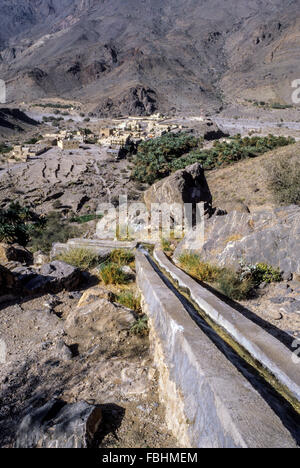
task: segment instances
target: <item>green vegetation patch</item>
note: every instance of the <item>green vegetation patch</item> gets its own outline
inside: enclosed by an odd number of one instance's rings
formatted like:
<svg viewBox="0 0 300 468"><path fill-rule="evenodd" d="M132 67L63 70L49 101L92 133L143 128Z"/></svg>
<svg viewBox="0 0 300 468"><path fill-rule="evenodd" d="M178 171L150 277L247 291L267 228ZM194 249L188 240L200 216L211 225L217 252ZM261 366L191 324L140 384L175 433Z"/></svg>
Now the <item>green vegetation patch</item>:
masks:
<svg viewBox="0 0 300 468"><path fill-rule="evenodd" d="M267 165L268 181L268 186L273 194L275 201L281 205L300 204L300 170L299 159L297 162L297 158L291 158L287 155Z"/></svg>
<svg viewBox="0 0 300 468"><path fill-rule="evenodd" d="M53 243L66 243L68 239L80 236L80 232L79 228L71 225L68 220L63 218L60 213L56 212L51 212L47 217L43 218L43 223L37 226L31 231L29 246L31 250L36 251L41 250L47 253L50 252Z"/></svg>
<svg viewBox="0 0 300 468"><path fill-rule="evenodd" d="M135 160L135 166L132 173L133 178L139 181L151 184L158 180L167 176L172 172L171 165L172 161L198 147L200 140L186 133L180 133L178 134L166 134L161 137L149 140L142 143L138 146L138 151Z"/></svg>
<svg viewBox="0 0 300 468"><path fill-rule="evenodd" d="M114 300L118 303L138 313L140 313L142 309L141 308L141 297L134 292L132 291L124 290L126 291L120 291L122 292L116 294Z"/></svg>
<svg viewBox="0 0 300 468"><path fill-rule="evenodd" d="M7 209L0 209L0 242L17 243L23 246L26 246L35 232L43 227L44 223L43 218L37 215L28 207L23 207L17 202L12 202Z"/></svg>
<svg viewBox="0 0 300 468"><path fill-rule="evenodd" d="M293 138L279 137L272 135L265 137L259 137L255 136L242 138L241 135L234 136L229 142L216 141L211 149L202 149L203 140L184 133L178 134L168 134L156 139L141 143L138 147L138 151L135 157L135 165L132 171L132 178L144 183L152 184L156 181L168 176L173 172L184 168L197 162L201 164L207 170L225 166L246 159L256 157L276 148L282 147L296 142Z"/></svg>
<svg viewBox="0 0 300 468"><path fill-rule="evenodd" d="M11 152L13 148L12 147L5 144L1 144L0 142L0 154L5 154Z"/></svg>
<svg viewBox="0 0 300 468"><path fill-rule="evenodd" d="M104 216L102 215L91 214L88 214L84 215L71 218L70 222L74 223L83 224L87 223L94 220L99 220Z"/></svg>
<svg viewBox="0 0 300 468"><path fill-rule="evenodd" d="M146 315L142 315L142 316L138 318L131 328L131 330L130 330L132 334L143 336L147 336L149 333L148 322L148 318Z"/></svg>
<svg viewBox="0 0 300 468"><path fill-rule="evenodd" d="M128 275L122 270L122 268L114 263L110 262L103 263L100 267L99 275L102 282L106 285L114 285L127 284L129 281Z"/></svg>
<svg viewBox="0 0 300 468"><path fill-rule="evenodd" d="M74 248L68 250L57 256L57 260L59 260L78 268L84 270L89 270L96 266L99 261L98 255L88 249L84 248Z"/></svg>
<svg viewBox="0 0 300 468"><path fill-rule="evenodd" d="M263 263L259 263L254 265L248 265L242 261L240 264L240 269L237 271L227 268L219 267L202 261L199 255L187 252L181 255L179 259L180 267L194 278L202 282L206 282L210 284L227 297L233 300L242 300L251 297L253 290L259 286L262 282L269 283L282 281L282 275L279 270Z"/></svg>

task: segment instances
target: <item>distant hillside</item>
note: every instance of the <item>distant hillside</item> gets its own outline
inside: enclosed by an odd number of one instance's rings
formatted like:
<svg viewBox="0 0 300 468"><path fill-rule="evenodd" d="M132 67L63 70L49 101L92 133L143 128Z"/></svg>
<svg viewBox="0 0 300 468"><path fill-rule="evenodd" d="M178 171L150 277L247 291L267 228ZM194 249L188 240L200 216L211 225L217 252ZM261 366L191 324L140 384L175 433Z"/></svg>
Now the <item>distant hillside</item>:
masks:
<svg viewBox="0 0 300 468"><path fill-rule="evenodd" d="M291 81L300 77L300 37L298 33L300 24L300 0L185 0L0 0L0 74L8 83L8 100L20 101L55 96L79 99L101 115L138 114L148 114L157 110L168 111L173 110L196 113L210 108L215 110L233 101L241 99L260 99L279 102L290 102Z"/></svg>
<svg viewBox="0 0 300 468"><path fill-rule="evenodd" d="M36 121L30 118L24 113L17 109L0 108L0 137L4 137L4 138L8 137L17 132L21 132L29 130L38 125Z"/></svg>

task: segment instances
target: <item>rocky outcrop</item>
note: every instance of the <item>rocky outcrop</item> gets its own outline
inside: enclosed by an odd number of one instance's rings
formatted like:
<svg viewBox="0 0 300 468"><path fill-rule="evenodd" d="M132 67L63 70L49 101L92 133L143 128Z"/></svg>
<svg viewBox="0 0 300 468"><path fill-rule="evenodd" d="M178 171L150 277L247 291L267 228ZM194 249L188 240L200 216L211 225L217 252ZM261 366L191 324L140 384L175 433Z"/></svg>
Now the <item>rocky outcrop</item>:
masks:
<svg viewBox="0 0 300 468"><path fill-rule="evenodd" d="M96 301L96 300L103 299L110 301L113 297L113 296L112 292L105 288L101 286L97 286L90 288L86 291L85 291L80 299L78 304L78 308L84 307L89 305Z"/></svg>
<svg viewBox="0 0 300 468"><path fill-rule="evenodd" d="M151 210L151 203L165 203L169 204L178 203L194 203L205 202L205 208L208 213L211 210L212 198L201 164L196 163L186 168L178 171L166 178L156 183L144 193L144 199L148 210Z"/></svg>
<svg viewBox="0 0 300 468"><path fill-rule="evenodd" d="M109 98L105 100L99 105L95 111L101 117L117 117L123 115L141 116L153 114L157 109L157 103L156 105L157 97L156 92L152 89L138 85L129 89L120 96L113 99Z"/></svg>
<svg viewBox="0 0 300 468"><path fill-rule="evenodd" d="M15 448L87 448L91 447L101 424L102 416L102 412L100 407L94 406L82 401L73 404L69 404L60 400L53 399L41 406L34 408L30 408L27 414L22 421L16 435Z"/></svg>
<svg viewBox="0 0 300 468"><path fill-rule="evenodd" d="M96 299L92 302L82 300L78 307L71 312L68 317L65 324L65 329L75 342L80 342L80 349L86 351L91 348L92 343L97 343L97 336L105 335L110 335L111 339L116 343L125 338L136 319L134 312L111 302L106 297Z"/></svg>
<svg viewBox="0 0 300 468"><path fill-rule="evenodd" d="M288 278L293 274L300 274L300 207L294 206L258 211L251 213L234 211L224 216L214 216L205 223L205 242L200 256L203 260L223 266L231 266L237 268L241 260L253 264L263 262L278 268L284 272L284 276ZM174 255L178 257L183 248L181 244Z"/></svg>
<svg viewBox="0 0 300 468"><path fill-rule="evenodd" d="M33 263L33 257L32 253L23 247L17 244L11 244L0 243L0 263L5 264L11 262L17 262L28 265Z"/></svg>
<svg viewBox="0 0 300 468"><path fill-rule="evenodd" d="M140 197L143 189L136 186L136 182L130 179L130 171L126 160L120 161L116 167L114 159L108 160L105 151L101 153L101 157L87 150L83 153L75 150L72 154L58 151L57 148L51 148L43 157L31 159L25 163L11 165L0 172L0 208L7 208L12 200L16 199L16 192L19 203L23 206L35 206L35 213L47 215L51 212L58 211L64 214L68 212L85 214L88 212L95 213L99 204L103 202L110 202L113 195L117 200L119 195L129 193L135 199ZM112 185L114 188L112 194Z"/></svg>
<svg viewBox="0 0 300 468"><path fill-rule="evenodd" d="M50 293L56 293L63 290L74 290L79 285L81 277L81 273L79 269L60 261L55 261L44 265L37 271L28 273L34 276L29 281L24 284L24 290L28 293L32 294L52 292ZM26 275L23 275L24 281L26 281Z"/></svg>
<svg viewBox="0 0 300 468"><path fill-rule="evenodd" d="M13 131L22 132L25 130L29 130L38 125L38 123L29 117L24 113L18 109L0 108L0 133L4 135L5 134Z"/></svg>

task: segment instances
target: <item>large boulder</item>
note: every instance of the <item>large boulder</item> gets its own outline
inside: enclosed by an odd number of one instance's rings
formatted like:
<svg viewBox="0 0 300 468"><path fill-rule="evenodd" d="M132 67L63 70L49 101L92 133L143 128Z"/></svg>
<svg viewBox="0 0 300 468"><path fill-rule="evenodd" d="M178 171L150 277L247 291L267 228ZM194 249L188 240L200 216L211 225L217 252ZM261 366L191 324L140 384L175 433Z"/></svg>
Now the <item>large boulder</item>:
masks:
<svg viewBox="0 0 300 468"><path fill-rule="evenodd" d="M91 405L83 401L72 404L68 404L60 400L52 399L43 405L36 407L31 407L23 419L17 432L15 446L17 448L87 448L92 447L102 420L102 412L100 407Z"/></svg>
<svg viewBox="0 0 300 468"><path fill-rule="evenodd" d="M0 243L0 261L2 264L6 264L10 262L17 262L23 264L29 265L33 263L33 254L23 247L17 244L12 244L12 245L4 243Z"/></svg>
<svg viewBox="0 0 300 468"><path fill-rule="evenodd" d="M79 269L60 261L53 261L53 262L43 265L37 273L26 282L26 275L23 275L24 289L27 293L35 294L38 293L48 293L46 292L56 293L63 290L75 290L79 284L82 276ZM32 276L32 272L30 272Z"/></svg>
<svg viewBox="0 0 300 468"><path fill-rule="evenodd" d="M65 329L68 335L72 337L73 341L80 344L81 353L89 350L92 346L97 345L102 338L108 339L110 342L117 343L121 340L125 339L136 320L135 313L124 307L113 303L108 299L103 297L90 302L80 301L78 307L73 309L68 316L65 323Z"/></svg>
<svg viewBox="0 0 300 468"><path fill-rule="evenodd" d="M230 266L237 268L241 260L251 264L264 263L279 268L288 278L292 272L295 276L300 273L300 206L290 206L281 208L258 211L251 213L234 211L224 216L214 216L205 222L205 242L200 253L203 260L211 263L215 263L221 266ZM175 253L175 259L179 256L183 248L187 249L186 243L181 243Z"/></svg>
<svg viewBox="0 0 300 468"><path fill-rule="evenodd" d="M151 203L165 203L169 204L178 203L182 204L187 203L195 203L205 202L205 210L210 212L212 203L212 196L205 177L204 170L198 162L186 168L178 171L166 178L156 183L144 193L144 199L148 210L151 211Z"/></svg>

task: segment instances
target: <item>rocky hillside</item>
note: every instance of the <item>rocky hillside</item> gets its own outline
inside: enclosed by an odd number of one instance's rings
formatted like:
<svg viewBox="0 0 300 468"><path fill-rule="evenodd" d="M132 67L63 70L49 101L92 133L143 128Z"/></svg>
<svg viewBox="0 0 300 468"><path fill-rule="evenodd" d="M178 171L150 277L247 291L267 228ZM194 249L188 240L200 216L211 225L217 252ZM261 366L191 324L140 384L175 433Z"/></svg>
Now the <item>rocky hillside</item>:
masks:
<svg viewBox="0 0 300 468"><path fill-rule="evenodd" d="M38 123L29 117L24 113L17 109L0 108L0 137L7 137L12 135L16 132L20 132L29 131L38 125Z"/></svg>
<svg viewBox="0 0 300 468"><path fill-rule="evenodd" d="M284 2L280 0L242 0L238 1L227 0L225 5L221 0L143 0L112 0L62 0L0 0L0 76L7 80L9 100L21 101L60 95L69 98L78 98L87 103L90 108L105 116L119 108L122 114L147 114L156 110L200 112L202 108L218 108L226 103L239 98L265 99L285 102L290 99L292 79L299 78L299 38L297 34L299 27L299 0Z"/></svg>

